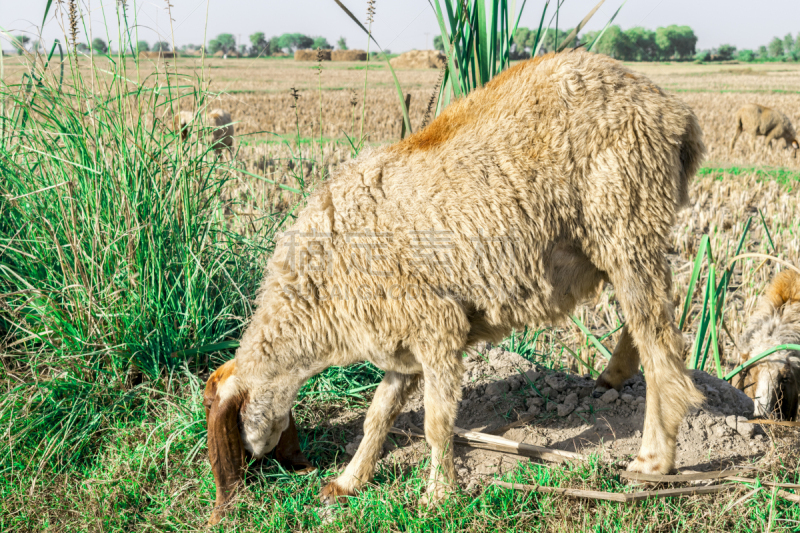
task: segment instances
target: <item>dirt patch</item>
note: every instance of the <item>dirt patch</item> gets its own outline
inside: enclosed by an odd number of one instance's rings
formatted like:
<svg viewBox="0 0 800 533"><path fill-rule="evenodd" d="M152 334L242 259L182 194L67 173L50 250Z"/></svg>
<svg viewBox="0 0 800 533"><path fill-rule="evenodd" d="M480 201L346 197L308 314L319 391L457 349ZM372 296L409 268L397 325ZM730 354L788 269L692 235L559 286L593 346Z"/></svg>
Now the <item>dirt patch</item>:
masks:
<svg viewBox="0 0 800 533"><path fill-rule="evenodd" d="M594 380L588 377L553 371L531 363L517 354L498 348L474 352L465 361L466 368L463 380L463 399L460 404L457 425L467 429L491 431L527 415L535 415L534 421L498 434L507 438L536 445L584 453L599 453L604 461L625 463L640 447L645 411L646 385L641 373L627 381L621 391L609 391L597 399L593 395ZM755 426L741 422L753 414L753 402L747 396L724 381L701 371L695 371L692 378L707 399L701 408L690 412L682 424L678 438L677 467L701 471L748 462L763 455L769 445L766 436ZM462 485L472 486L483 477L508 470L522 458L456 445L456 466ZM392 435L384 447L384 462L388 465L408 466L426 458L429 453L423 439L412 440ZM424 428L424 410L421 391L411 400L394 425L400 429ZM352 455L363 435L359 433L345 448Z"/></svg>

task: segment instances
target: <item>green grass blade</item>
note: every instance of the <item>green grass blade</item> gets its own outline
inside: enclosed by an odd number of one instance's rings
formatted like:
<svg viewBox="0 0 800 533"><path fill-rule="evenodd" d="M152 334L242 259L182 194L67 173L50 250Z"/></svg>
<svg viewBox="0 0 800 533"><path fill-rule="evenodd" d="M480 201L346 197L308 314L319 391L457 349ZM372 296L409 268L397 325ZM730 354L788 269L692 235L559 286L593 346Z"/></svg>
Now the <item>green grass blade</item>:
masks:
<svg viewBox="0 0 800 533"><path fill-rule="evenodd" d="M702 343L705 338L707 326L708 326L708 310L709 296L712 290L707 280L703 297L703 303L700 316L701 316L701 321L696 334L691 357L690 359L691 363L690 368L695 369L699 368Z"/></svg>
<svg viewBox="0 0 800 533"><path fill-rule="evenodd" d="M551 0L547 0L543 8L542 13L537 31L535 40L533 44L532 51L532 57L536 57L541 47L541 43L543 40L543 35L542 33L543 25L549 4Z"/></svg>
<svg viewBox="0 0 800 533"><path fill-rule="evenodd" d="M800 345L796 344L782 344L769 349L749 359L735 368L722 379L729 381L743 370L778 351L787 350L800 351Z"/></svg>
<svg viewBox="0 0 800 533"><path fill-rule="evenodd" d="M228 165L220 165L220 168L224 168L236 172L238 172L274 185L285 190L299 194L304 195L308 195L305 193L301 190L282 184L270 179L250 172L239 168Z"/></svg>
<svg viewBox="0 0 800 533"><path fill-rule="evenodd" d="M769 230L766 223L762 210L759 208L758 210L762 224L766 233L769 243L773 253L775 252L775 246ZM738 250L737 253L738 256Z"/></svg>
<svg viewBox="0 0 800 533"><path fill-rule="evenodd" d="M558 48L557 52L564 50L568 45L577 35L580 31L588 22L602 5L606 0L600 0L594 7L568 35Z"/></svg>
<svg viewBox="0 0 800 533"><path fill-rule="evenodd" d="M567 351L570 356L582 365L588 369L591 375L595 377L600 375L600 373L585 362L570 348L564 343L559 339L555 336L555 340Z"/></svg>
<svg viewBox="0 0 800 533"><path fill-rule="evenodd" d="M390 62L383 49L371 33L340 0L333 0L367 35L368 39L372 40L379 49L383 58L386 62L392 75L395 87L399 98L403 119L406 125L406 130L410 136L413 132L410 122L408 111L405 105L405 98L404 93L394 70Z"/></svg>
<svg viewBox="0 0 800 533"><path fill-rule="evenodd" d="M709 239L708 235L703 235L698 250L688 288L681 317L679 323L678 328L682 331L684 326L691 304L695 286L702 267L702 262L707 250L709 243Z"/></svg>
<svg viewBox="0 0 800 533"><path fill-rule="evenodd" d="M435 4L435 12L439 25L448 64L448 74L450 78L459 81L451 85L455 93L457 98L460 97L465 89L461 70L456 67L456 59L453 54L459 54L460 50L453 41L457 41L460 36L460 31L454 35L452 42L445 25L443 15L439 0L434 0ZM448 16L452 28L455 24L449 8L449 4L446 3L448 10ZM440 99L446 83L443 81L440 91Z"/></svg>
<svg viewBox="0 0 800 533"><path fill-rule="evenodd" d="M211 344L194 348L177 351L171 354L172 357L183 357L183 358L200 354L220 351L238 348L240 343L239 341L225 341L219 343Z"/></svg>
<svg viewBox="0 0 800 533"><path fill-rule="evenodd" d="M608 362L611 358L612 354L597 338L575 315L570 316L571 319L587 337L590 341L601 353Z"/></svg>
<svg viewBox="0 0 800 533"><path fill-rule="evenodd" d="M596 43L599 41L610 26L622 8L627 2L627 0L625 0L611 17L602 30L587 49L587 50L592 51Z"/></svg>
<svg viewBox="0 0 800 533"><path fill-rule="evenodd" d="M709 299L711 336L711 347L714 357L716 365L718 378L722 379L723 375L721 363L719 354L717 338L717 295L712 293ZM715 272L714 264L709 264L709 287L716 287Z"/></svg>
<svg viewBox="0 0 800 533"><path fill-rule="evenodd" d="M43 14L42 24L41 28L45 27L44 26L52 4L53 0L47 0L47 3L44 10L44 16Z"/></svg>

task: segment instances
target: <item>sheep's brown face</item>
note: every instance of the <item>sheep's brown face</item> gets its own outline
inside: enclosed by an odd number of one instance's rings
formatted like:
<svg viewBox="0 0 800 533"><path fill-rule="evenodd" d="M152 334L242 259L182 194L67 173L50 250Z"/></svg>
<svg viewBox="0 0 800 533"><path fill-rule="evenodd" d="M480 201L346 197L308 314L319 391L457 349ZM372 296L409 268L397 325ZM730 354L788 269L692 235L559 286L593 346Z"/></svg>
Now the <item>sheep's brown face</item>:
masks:
<svg viewBox="0 0 800 533"><path fill-rule="evenodd" d="M208 431L208 453L216 485L216 504L210 520L211 525L218 523L224 515L226 507L242 480L246 451L258 458L275 449L275 458L290 469L301 470L313 468L300 450L298 436L291 412L274 420L266 420L262 413L269 411L262 408L261 402L251 402L247 391L242 390L236 378L236 363L235 358L220 367L209 377L204 394L204 405L206 412Z"/></svg>
<svg viewBox="0 0 800 533"><path fill-rule="evenodd" d="M789 363L767 361L748 368L742 382L742 389L754 402L756 415L762 417L773 417L785 420L792 420L797 416L798 398L798 385L795 380Z"/></svg>

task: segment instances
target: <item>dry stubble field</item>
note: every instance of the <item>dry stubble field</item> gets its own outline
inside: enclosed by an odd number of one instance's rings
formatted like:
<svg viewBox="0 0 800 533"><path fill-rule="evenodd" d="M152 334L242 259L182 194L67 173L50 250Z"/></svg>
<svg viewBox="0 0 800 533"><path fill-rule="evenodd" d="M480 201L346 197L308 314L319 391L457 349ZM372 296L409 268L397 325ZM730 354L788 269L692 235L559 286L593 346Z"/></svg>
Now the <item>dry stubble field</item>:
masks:
<svg viewBox="0 0 800 533"><path fill-rule="evenodd" d="M675 281L675 303L681 307L701 237L707 234L719 265L728 264L748 219L753 216L744 251L772 255L800 265L800 225L797 182L800 178L800 161L780 146L767 150L760 141L755 153L746 134L732 153L727 146L733 132L732 115L743 103L756 102L781 110L800 126L800 66L792 64L652 64L629 64L668 91L677 93L696 111L705 135L709 155L691 190L692 206L680 213L674 232L671 259ZM308 190L335 171L336 164L352 156L345 134L354 139L359 133L363 101L366 144L395 142L400 136L400 117L394 85L386 64L373 63L368 75L365 99L365 63L305 63L281 59L260 60L211 58L203 64L194 58L177 60L182 85L191 86L201 77L210 80L210 90L220 94L212 104L230 110L237 127L237 147L234 166L283 185ZM580 503L581 512L593 519L575 517L568 501L544 498L537 503L541 518L528 513L523 499L493 499L513 507L518 522L501 521L507 528L522 523L547 531L579 526L650 527L656 530L691 528L712 531L723 528L742 531L799 527L796 513L777 513L775 496L763 491L726 515L717 514L723 506L750 490L746 487L722 495L693 498L626 511ZM288 517L286 503L277 512L264 508L273 497L297 497L298 502L311 500L315 487L292 480L288 495L270 488L273 466L257 490L267 499L264 505L245 495L242 505L273 524L357 529L350 520L377 513L411 529L428 527L427 518L400 517L394 506L421 465L388 453L374 491L334 518L311 507L306 518ZM331 475L346 459L344 444L357 436L369 398L369 392L359 401L316 402L306 398L296 408L305 444L314 459ZM758 295L781 266L756 257L740 260L733 277L720 331L723 366L730 371L738 360L737 342ZM522 353L544 367L580 373L585 372L562 347L562 343L598 370L606 363L576 325L559 323L531 345L529 336L519 334L505 343L503 348ZM264 219L290 210L301 198L252 175L243 174L225 193L229 201L225 211L234 228L244 233ZM768 430L768 440L757 454L731 448L734 438L698 467L708 468L751 463L767 478L798 483L796 433ZM580 307L575 313L596 336L611 333L604 343L612 349L621 317L609 285L594 300ZM594 463L588 467L560 472L529 466L521 471L566 486L608 490L609 467ZM412 127L419 128L439 72L434 70L404 70L397 73L405 92L412 94L410 114ZM476 507L481 511L470 518L468 512L479 500L480 484L470 483L464 508L451 512L468 529L493 524L493 510L482 500ZM705 277L703 273L693 295L694 304L684 331L690 345L696 330ZM524 414L514 409L481 415L481 425L501 425ZM144 61L139 68L142 79L166 66ZM7 60L6 79L18 79L23 69ZM184 515L192 509L198 495L187 500L175 495ZM519 440L542 437L532 430L508 434ZM252 516L241 514L233 524L254 525ZM167 523L143 514L144 522L164 527ZM190 97L185 97L181 107L194 107ZM295 108L291 88L299 93ZM102 517L102 508L88 511ZM88 498L92 505L102 507L96 499ZM209 488L205 480L199 492Z"/></svg>

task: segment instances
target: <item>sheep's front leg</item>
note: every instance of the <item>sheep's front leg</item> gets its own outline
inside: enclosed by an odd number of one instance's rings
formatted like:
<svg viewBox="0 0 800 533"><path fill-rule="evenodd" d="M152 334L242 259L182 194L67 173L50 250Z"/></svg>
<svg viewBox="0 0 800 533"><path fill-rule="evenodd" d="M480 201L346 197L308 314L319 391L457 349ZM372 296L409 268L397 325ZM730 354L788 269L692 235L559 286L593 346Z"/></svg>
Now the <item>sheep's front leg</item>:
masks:
<svg viewBox="0 0 800 533"><path fill-rule="evenodd" d="M431 469L427 491L421 502L425 506L442 500L455 489L456 480L453 456L453 434L459 402L462 394L461 381L463 374L463 363L459 353L447 354L443 361L439 361L435 368L426 366L424 372L425 435L432 452Z"/></svg>
<svg viewBox="0 0 800 533"><path fill-rule="evenodd" d="M355 455L344 471L336 480L329 483L321 490L320 497L324 504L332 504L345 497L354 495L363 485L371 479L384 442L391 425L419 384L419 375L411 375L388 371L377 389L364 423L364 437Z"/></svg>

